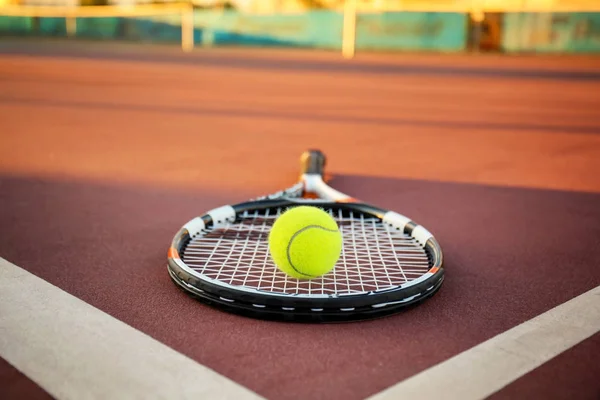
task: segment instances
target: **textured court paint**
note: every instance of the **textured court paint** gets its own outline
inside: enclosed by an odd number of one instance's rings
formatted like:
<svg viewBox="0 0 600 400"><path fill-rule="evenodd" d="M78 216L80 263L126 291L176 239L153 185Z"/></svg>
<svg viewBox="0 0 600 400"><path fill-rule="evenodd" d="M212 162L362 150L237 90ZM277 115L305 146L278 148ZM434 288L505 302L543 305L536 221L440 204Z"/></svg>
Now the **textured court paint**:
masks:
<svg viewBox="0 0 600 400"><path fill-rule="evenodd" d="M35 274L199 362L271 399L318 398L361 400L504 331L600 284L600 272L596 267L600 252L597 242L600 217L597 194L544 191L344 176L336 178L336 187L361 194L368 201L382 200L384 207L400 206L409 215L433 228L445 252L448 277L441 291L426 303L401 315L365 323L324 326L268 323L222 313L188 298L170 280L165 267L167 247L179 224L202 210L210 209L235 197L248 198L253 193L244 192L218 196L205 190L192 193L127 185L105 186L88 182L6 178L0 179L0 227L0 252ZM293 369L303 378L289 380L288 370ZM539 275L522 265L539 265ZM569 372L576 375L581 366L574 362ZM417 336L427 347L414 346ZM44 220L44 229L30 229ZM293 176L298 167L293 164L289 169ZM444 197L445 207L439 207L439 199ZM461 229L456 229L456 220L461 221ZM289 347L290 337L297 343ZM531 286L543 289L531 292Z"/></svg>
<svg viewBox="0 0 600 400"><path fill-rule="evenodd" d="M234 191L252 188L256 196L284 186L297 179L297 170L288 172L277 182L264 178L281 169L295 169L298 155L310 142L328 151L336 175L342 174L582 191L600 191L596 171L600 170L600 80L579 81L568 78L600 70L600 58L560 57L512 57L443 55L364 56L350 63L339 60L339 54L262 50L222 50L200 51L183 56L177 48L58 41L38 44L26 40L16 42L18 50L31 56L2 55L1 72L0 117L6 135L0 136L0 171L29 176L62 176L112 182L116 181L139 182L182 188L192 187ZM350 152L345 137L356 137L360 152ZM227 149L226 155L219 151L197 154L200 148ZM248 164L249 150L263 163ZM167 135L176 135L178 140L157 144ZM123 135L118 126L130 125L129 135ZM274 145L256 147L256 140ZM219 165L218 173L206 173ZM86 140L81 140L81 131L86 131Z"/></svg>
<svg viewBox="0 0 600 400"><path fill-rule="evenodd" d="M208 398L231 399L261 399L257 395L168 347L13 264L0 257L0 356L26 375L57 399L108 398L176 398L187 399Z"/></svg>
<svg viewBox="0 0 600 400"><path fill-rule="evenodd" d="M505 52L533 52L560 53L600 53L600 13L506 13L503 18L502 39L502 47Z"/></svg>
<svg viewBox="0 0 600 400"><path fill-rule="evenodd" d="M534 318L410 378L376 395L370 397L370 400L415 399L438 399L443 392L444 399L451 400L480 399L489 396L515 380L589 337L600 331L600 286L591 290Z"/></svg>
<svg viewBox="0 0 600 400"><path fill-rule="evenodd" d="M3 54L0 153L0 254L40 277L266 397L276 399L317 398L361 400L599 285L600 183L598 179L600 138L598 82L590 78L600 70L598 58L536 56L504 57L496 56L368 54L347 64L334 53L278 50L220 49L181 55L179 48L76 41L5 41L0 46L23 55ZM397 209L431 229L443 247L448 278L439 294L418 308L394 317L366 323L322 326L267 323L224 314L191 300L171 283L165 267L168 245L178 227L204 210L277 190L298 178L298 154L306 149L307 141L327 152L334 187L388 209ZM575 357L569 366L567 379L586 368ZM577 398L578 391L571 387L563 398ZM589 380L592 389L600 389L598 380ZM429 346L415 346L415 337ZM533 274L527 265L539 266Z"/></svg>
<svg viewBox="0 0 600 400"><path fill-rule="evenodd" d="M576 399L581 400L600 400L600 386L598 378L600 374L600 364L597 359L600 352L600 332L596 334L550 360L541 366L523 376L487 398L487 400L541 399L550 400ZM577 366L574 372L573 366Z"/></svg>
<svg viewBox="0 0 600 400"><path fill-rule="evenodd" d="M0 394L3 400L20 400L24 399L31 400L55 400L52 396L45 391L38 385L33 382L25 375L10 364L5 360L0 357Z"/></svg>

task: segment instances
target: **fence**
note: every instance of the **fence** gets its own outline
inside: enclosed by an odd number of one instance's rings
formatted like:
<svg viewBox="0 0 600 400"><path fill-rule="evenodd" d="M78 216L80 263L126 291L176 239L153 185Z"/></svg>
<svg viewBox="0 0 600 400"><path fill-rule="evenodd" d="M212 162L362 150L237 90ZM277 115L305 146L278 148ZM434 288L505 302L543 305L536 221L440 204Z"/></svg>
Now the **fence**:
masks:
<svg viewBox="0 0 600 400"><path fill-rule="evenodd" d="M142 4L124 3L108 5L46 5L6 4L9 0L0 0L0 16L18 18L64 19L66 34L72 36L81 31L102 37L110 37L111 33L106 31L110 24L92 26L86 19L106 18L115 21L126 18L137 24L150 21L163 24L169 28L149 34L163 35L165 40L180 40L183 51L192 51L197 41L204 46L228 43L296 46L339 49L345 58L352 58L358 50L416 50L459 51L465 49L469 39L479 44L486 15L490 13L501 13L505 14L502 37L504 51L600 51L600 40L594 39L597 31L600 38L600 14L587 14L600 11L600 0L344 0L321 0L329 9L309 10L300 6L306 2L292 0L276 1L245 2L246 8L241 11L227 10L216 0L198 0L194 3L176 3ZM26 0L39 2L53 0ZM89 4L96 0L84 0ZM253 8L249 4L261 5Z"/></svg>
<svg viewBox="0 0 600 400"><path fill-rule="evenodd" d="M162 4L137 4L131 7L114 5L98 6L64 6L60 5L50 6L7 5L0 8L0 16L13 17L56 18L65 18L66 31L69 36L73 36L77 28L77 19L84 18L104 18L127 17L138 18L165 15L179 15L181 27L181 46L184 51L191 51L194 46L194 23L193 6L189 3L166 3Z"/></svg>
<svg viewBox="0 0 600 400"><path fill-rule="evenodd" d="M535 23L542 19L547 22L552 20L552 15L559 13L579 13L581 20L589 17L584 14L600 12L600 0L377 0L373 1L365 0L346 0L344 4L344 26L342 48L342 55L347 58L352 58L360 41L357 29L360 25L361 14L384 13L390 15L412 13L441 14L445 16L446 24L454 27L453 32L445 31L439 37L444 38L453 37L454 45L446 43L445 49L456 48L458 43L457 30L457 22L450 22L450 15L464 15L473 25L471 41L477 42L475 48L479 48L479 43L482 36L483 24L486 13L502 13L510 16L507 22L505 32L510 32L502 37L503 49L507 51L537 51L541 50L535 41L527 40L528 36L542 35L546 37L552 36L553 28L552 23L547 23L543 26ZM593 44L588 43L579 47L583 50L600 52L600 41ZM593 15L587 19L593 21L588 26L596 27L596 22L600 34L600 16ZM563 43L563 45L553 47L558 51L574 50ZM464 46L467 41L467 27L464 25ZM546 50L552 49L552 45L547 45ZM428 46L422 46L423 50Z"/></svg>

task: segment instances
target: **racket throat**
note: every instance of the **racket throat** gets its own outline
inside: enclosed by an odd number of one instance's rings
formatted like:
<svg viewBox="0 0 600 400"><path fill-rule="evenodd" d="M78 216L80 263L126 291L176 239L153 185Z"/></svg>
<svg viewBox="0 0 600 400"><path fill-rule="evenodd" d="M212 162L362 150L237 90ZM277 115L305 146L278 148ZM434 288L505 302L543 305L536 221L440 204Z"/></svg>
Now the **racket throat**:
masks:
<svg viewBox="0 0 600 400"><path fill-rule="evenodd" d="M353 198L328 186L323 180L321 175L309 173L306 173L300 176L304 187L303 197L308 198L319 198L330 201L341 202L353 202L357 201Z"/></svg>

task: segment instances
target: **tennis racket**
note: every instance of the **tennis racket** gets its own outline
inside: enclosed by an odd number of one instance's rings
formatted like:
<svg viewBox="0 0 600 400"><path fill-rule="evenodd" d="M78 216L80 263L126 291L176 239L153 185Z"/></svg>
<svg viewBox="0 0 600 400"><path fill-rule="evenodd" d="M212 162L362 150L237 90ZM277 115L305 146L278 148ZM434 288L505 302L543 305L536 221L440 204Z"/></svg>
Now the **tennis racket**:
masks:
<svg viewBox="0 0 600 400"><path fill-rule="evenodd" d="M219 207L189 221L175 235L168 253L168 270L171 278L178 286L198 299L224 310L255 318L311 322L338 322L367 319L385 316L421 302L436 293L443 283L442 251L437 241L428 230L400 214L363 203L340 192L327 185L324 180L325 155L317 150L311 150L302 154L301 161L302 168L300 181L288 189L244 203ZM343 237L342 253L334 269L321 277L309 280L297 280L280 271L271 259L268 247L268 235L275 220L287 209L301 204L319 207L325 210L336 220Z"/></svg>

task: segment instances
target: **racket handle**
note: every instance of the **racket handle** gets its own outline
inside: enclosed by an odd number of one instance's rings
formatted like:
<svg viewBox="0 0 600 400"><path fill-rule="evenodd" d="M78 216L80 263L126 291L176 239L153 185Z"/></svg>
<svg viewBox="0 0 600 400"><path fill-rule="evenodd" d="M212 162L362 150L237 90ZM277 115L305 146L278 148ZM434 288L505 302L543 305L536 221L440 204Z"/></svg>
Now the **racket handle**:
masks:
<svg viewBox="0 0 600 400"><path fill-rule="evenodd" d="M319 150L307 150L302 154L301 159L301 175L308 174L317 174L323 178L326 159L325 155Z"/></svg>

